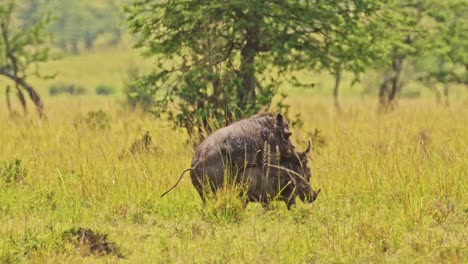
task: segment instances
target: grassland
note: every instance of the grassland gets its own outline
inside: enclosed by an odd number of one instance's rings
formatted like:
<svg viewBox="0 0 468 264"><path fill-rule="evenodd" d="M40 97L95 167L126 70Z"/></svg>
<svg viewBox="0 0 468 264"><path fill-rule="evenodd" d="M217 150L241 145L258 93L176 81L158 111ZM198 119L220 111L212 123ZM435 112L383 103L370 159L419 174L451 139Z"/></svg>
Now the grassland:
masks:
<svg viewBox="0 0 468 264"><path fill-rule="evenodd" d="M273 210L265 210L257 205L249 205L245 211L236 209L235 204L225 213L220 206L217 217L211 213L217 208L204 208L188 177L169 195L160 200L159 195L174 183L180 172L190 164L192 150L183 131L174 130L167 124L147 116L123 112L118 104L107 98L88 97L59 99L48 103L49 121L8 119L3 111L0 117L0 161L22 160L17 180L7 182L4 174L0 181L0 262L18 261L79 263L86 262L176 263L237 262L263 263L356 262L464 262L468 260L467 243L468 187L468 110L460 104L447 108L434 107L426 101L403 102L395 112L381 116L375 115L373 101L353 99L345 102L354 106L341 115L335 115L326 99L290 98L295 110L303 112L307 131L318 127L323 133L327 145L312 155L313 186L322 188L323 193L313 205L300 204L289 212L280 202ZM113 255L98 257L86 253L64 240L63 232L78 227L88 228L105 234L119 246L123 260ZM130 155L119 159L119 155L147 130L151 131L157 150L149 155ZM76 115L99 108L111 114L110 128L101 130L76 122ZM296 131L295 142L302 142L306 132Z"/></svg>
<svg viewBox="0 0 468 264"><path fill-rule="evenodd" d="M326 146L316 148L311 156L312 186L323 189L317 201L311 205L299 203L290 212L279 202L270 211L252 203L244 210L227 195L218 202L203 206L188 177L169 195L161 199L160 195L175 182L181 171L189 166L193 150L184 131L175 129L169 124L144 114L129 112L122 108L118 97L78 96L45 97L48 120L38 120L32 115L26 118L8 118L5 107L0 108L0 230L0 262L69 263L96 263L117 262L140 263L405 263L468 263L468 110L463 100L455 101L447 108L436 105L433 99L402 100L395 112L377 116L375 98L348 97L343 99L345 112L336 114L330 98L294 91L289 100L293 111L302 113L305 125L304 130L293 130L295 143L302 148L310 130L320 129ZM130 53L116 54L113 66L109 53L71 58L46 65L47 71L62 70L59 80L72 80L91 87L103 82L118 86L128 63L132 61L143 68L149 66ZM100 256L85 245L77 246L67 234L80 227L102 233L119 248L117 253ZM146 131L150 131L156 149L149 154L121 155ZM87 112L101 109L111 117L101 129L82 121ZM49 82L34 81L44 96Z"/></svg>

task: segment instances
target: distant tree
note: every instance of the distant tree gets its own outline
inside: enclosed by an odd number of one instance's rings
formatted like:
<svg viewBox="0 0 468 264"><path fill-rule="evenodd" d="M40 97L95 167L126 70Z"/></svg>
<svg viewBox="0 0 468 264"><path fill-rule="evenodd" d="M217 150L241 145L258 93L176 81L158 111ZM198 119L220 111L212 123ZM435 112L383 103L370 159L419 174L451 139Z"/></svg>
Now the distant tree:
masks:
<svg viewBox="0 0 468 264"><path fill-rule="evenodd" d="M380 61L384 66L384 77L379 89L379 110L383 111L394 108L397 95L402 89L404 85L402 76L405 66L423 60L433 62L417 69L416 77L410 79L422 80L426 84L437 82L444 83L448 88L447 83L453 80L462 80L453 71L455 64L466 65L467 35L467 2L463 0L440 1L436 0L394 0L388 9L393 10L390 14L393 18L388 21L387 29L381 33L388 37L388 41L392 47L387 55Z"/></svg>
<svg viewBox="0 0 468 264"><path fill-rule="evenodd" d="M104 35L109 38L108 45L116 45L122 40L121 23L123 19L122 7L128 0L77 1L69 0L23 0L18 2L19 10L18 15L25 25L32 24L37 20L46 9L52 11L53 18L47 29L55 35L55 44L59 46L62 50L71 52L76 54L84 50L93 48L98 38Z"/></svg>
<svg viewBox="0 0 468 264"><path fill-rule="evenodd" d="M351 72L354 77L352 83L353 84L359 81L360 74L366 71L372 64L381 59L381 54L386 52L388 45L387 38L382 34L382 30L388 21L388 17L385 14L389 12L388 10L381 10L382 14L375 22L371 20L366 23L357 23L352 27L342 24L338 26L339 30L329 32L329 37L325 39L327 49L326 50L328 59L322 61L318 69L327 71L333 75L335 80L333 90L334 103L335 109L340 113L341 107L339 100L339 89L342 82L342 77L345 72ZM340 23L346 23L345 20Z"/></svg>
<svg viewBox="0 0 468 264"><path fill-rule="evenodd" d="M104 26L112 35L112 39L107 43L112 46L115 46L121 42L123 33L122 30L122 24L125 19L122 6L125 4L128 4L129 0L123 0L119 1L113 0L107 0L107 5L109 10L112 15L108 15Z"/></svg>
<svg viewBox="0 0 468 264"><path fill-rule="evenodd" d="M466 14L468 14L468 2L461 0L435 2L433 7L428 15L434 20L433 33L429 35L428 42L432 51L421 58L417 58L415 62L419 78L426 86L431 87L435 90L438 101L442 103L442 98L448 106L449 84L455 83L464 85L468 88L468 18ZM444 88L442 92L435 88L435 84L442 84Z"/></svg>
<svg viewBox="0 0 468 264"><path fill-rule="evenodd" d="M286 78L293 84L298 84L296 78L289 78L294 71L305 69L333 69L336 65L336 61L342 60L342 70L348 70L351 65L365 65L373 37L367 33L377 19L377 15L382 9L382 1L373 0L365 1L312 0L296 1L289 0L281 1L272 0L232 1L221 0L205 1L200 0L159 2L148 0L137 0L126 8L131 32L138 38L137 47L146 49L145 55L157 57L158 62L153 73L139 79L139 85L159 95L155 102L154 112L159 116L165 114L179 126L186 128L189 135L202 138L216 128L230 123L244 116L272 108L272 99L277 93L280 82ZM332 51L337 45L337 41L344 50L353 50L351 58L360 62L350 64L348 58L334 58ZM354 50L358 42L367 43L360 46L362 51ZM355 36L364 37L358 40ZM345 54L336 52L338 56Z"/></svg>
<svg viewBox="0 0 468 264"><path fill-rule="evenodd" d="M36 91L27 81L27 77L32 74L39 77L45 77L40 75L38 68L38 64L46 61L49 57L49 48L46 46L49 38L45 28L49 20L47 16L38 17L35 24L27 25L21 24L14 16L16 6L15 1L8 1L5 3L0 4L0 75L14 82L14 88L25 113L27 112L27 106L24 91L28 94L29 97L35 105L41 117L45 116L43 103L39 95ZM9 96L11 92L9 85L6 92L7 107L11 113L11 102Z"/></svg>
<svg viewBox="0 0 468 264"><path fill-rule="evenodd" d="M387 35L392 46L386 57L385 55L380 62L384 65L383 68L384 75L383 80L379 87L379 113L393 108L397 93L401 90L403 84L401 80L401 75L404 63L410 56L416 56L422 52L423 45L421 40L424 33L424 29L421 24L422 18L427 7L424 4L425 0L408 1L396 0L389 5L389 9L395 10L395 12L387 13L394 17L386 22L388 22L386 31L382 33Z"/></svg>

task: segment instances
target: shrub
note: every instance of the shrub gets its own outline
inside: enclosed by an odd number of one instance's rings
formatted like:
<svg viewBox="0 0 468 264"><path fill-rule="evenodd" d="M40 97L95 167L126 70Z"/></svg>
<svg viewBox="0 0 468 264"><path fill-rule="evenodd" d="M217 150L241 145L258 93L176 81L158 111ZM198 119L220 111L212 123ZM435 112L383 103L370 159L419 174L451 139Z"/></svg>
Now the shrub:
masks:
<svg viewBox="0 0 468 264"><path fill-rule="evenodd" d="M97 95L103 95L105 96L115 94L115 88L109 85L105 84L101 84L97 86L95 90Z"/></svg>
<svg viewBox="0 0 468 264"><path fill-rule="evenodd" d="M421 91L411 90L405 90L401 92L401 97L403 98L412 99L419 98L421 95Z"/></svg>
<svg viewBox="0 0 468 264"><path fill-rule="evenodd" d="M26 168L23 167L21 163L22 162L20 159L16 159L9 162L0 162L0 179L6 183L17 183L21 182L26 178L27 172Z"/></svg>
<svg viewBox="0 0 468 264"><path fill-rule="evenodd" d="M139 76L138 70L133 68L128 70L127 75L127 80L124 84L124 92L126 96L126 104L133 110L140 106L144 112L149 112L153 109L154 101L154 97L156 90L154 89L149 89L145 86L138 84L137 79Z"/></svg>
<svg viewBox="0 0 468 264"><path fill-rule="evenodd" d="M92 129L101 130L105 130L110 128L110 125L111 119L110 115L105 112L101 110L97 110L99 111L92 111L88 112L85 116L79 115L75 118L75 126L80 125L78 124L83 124Z"/></svg>
<svg viewBox="0 0 468 264"><path fill-rule="evenodd" d="M78 95L82 95L86 93L86 89L83 87L78 85L72 84L61 83L57 83L52 85L49 87L49 95L54 96L62 94Z"/></svg>

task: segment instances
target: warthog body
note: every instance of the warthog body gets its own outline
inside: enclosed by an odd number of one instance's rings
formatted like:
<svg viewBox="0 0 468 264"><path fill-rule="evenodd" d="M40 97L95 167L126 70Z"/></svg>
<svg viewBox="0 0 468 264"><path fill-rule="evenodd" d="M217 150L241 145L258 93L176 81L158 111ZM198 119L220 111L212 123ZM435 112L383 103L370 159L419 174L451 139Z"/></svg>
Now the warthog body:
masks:
<svg viewBox="0 0 468 264"><path fill-rule="evenodd" d="M240 121L218 130L205 139L195 150L191 166L192 169L190 173L193 184L204 201L204 189L208 186L214 192L218 188L223 186L226 176L233 177L241 177L242 171L250 164L262 165L265 160L263 150L267 145L269 150L279 150L280 157L285 159L291 157L294 152L294 147L289 140L291 133L281 114L263 113ZM273 165L274 155L269 161ZM240 178L233 180L240 183Z"/></svg>

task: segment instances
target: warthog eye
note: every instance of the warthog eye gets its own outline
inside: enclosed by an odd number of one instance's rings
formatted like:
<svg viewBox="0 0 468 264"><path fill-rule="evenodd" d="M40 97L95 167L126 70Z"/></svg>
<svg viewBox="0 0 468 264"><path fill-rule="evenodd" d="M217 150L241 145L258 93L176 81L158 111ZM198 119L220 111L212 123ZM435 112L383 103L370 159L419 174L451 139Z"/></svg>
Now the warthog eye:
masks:
<svg viewBox="0 0 468 264"><path fill-rule="evenodd" d="M285 131L280 132L282 140L286 142L288 142L290 137L293 134L289 131L287 130L283 130Z"/></svg>

